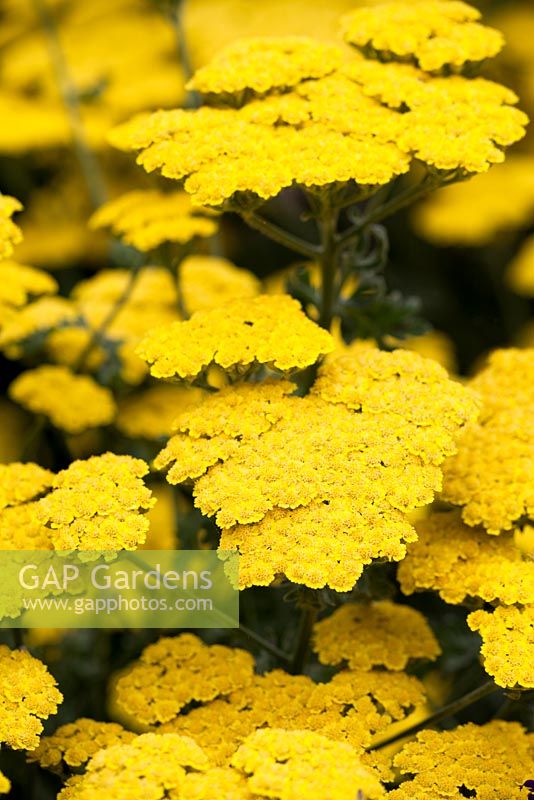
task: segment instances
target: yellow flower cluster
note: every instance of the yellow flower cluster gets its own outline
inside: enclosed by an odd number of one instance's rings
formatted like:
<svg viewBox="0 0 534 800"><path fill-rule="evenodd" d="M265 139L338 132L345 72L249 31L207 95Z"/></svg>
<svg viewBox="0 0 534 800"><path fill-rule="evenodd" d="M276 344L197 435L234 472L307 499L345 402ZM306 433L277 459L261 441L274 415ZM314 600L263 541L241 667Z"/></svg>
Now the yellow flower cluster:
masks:
<svg viewBox="0 0 534 800"><path fill-rule="evenodd" d="M196 387L189 387L166 384L151 386L134 394L129 395L120 401L116 427L127 436L134 438L143 438L151 440L167 438L172 434L174 422L181 414L199 405L203 397L203 391Z"/></svg>
<svg viewBox="0 0 534 800"><path fill-rule="evenodd" d="M358 9L343 18L343 30L346 41L364 50L368 48L382 58L413 59L422 69L430 72L438 71L447 66L460 69L468 62L478 62L496 55L504 46L504 38L500 32L479 24L480 12L468 4L454 0L426 0L418 3L394 2L381 4L377 7Z"/></svg>
<svg viewBox="0 0 534 800"><path fill-rule="evenodd" d="M36 464L29 463L0 464L0 510L18 506L35 498L51 486L53 479L53 474L49 471Z"/></svg>
<svg viewBox="0 0 534 800"><path fill-rule="evenodd" d="M411 659L435 659L440 653L440 647L426 620L421 613L412 608L388 601L379 601L369 604L345 603L329 616L316 624L314 632L314 649L323 664L338 665L346 663L351 669L367 670L377 667L384 667L390 670L404 670Z"/></svg>
<svg viewBox="0 0 534 800"><path fill-rule="evenodd" d="M83 776L72 778L58 796L58 800L93 800L99 796L104 796L112 790L114 800L135 800L145 798L152 800L163 800L168 797L177 800L191 795L185 794L187 774L192 771L204 771L208 766L207 759L200 747L190 739L173 734L158 735L149 733L137 737L129 743L117 744L101 750L91 759Z"/></svg>
<svg viewBox="0 0 534 800"><path fill-rule="evenodd" d="M22 209L21 203L16 199L10 196L0 194L0 260L10 257L13 252L14 246L22 240L22 235L20 230L16 224L11 220L14 213Z"/></svg>
<svg viewBox="0 0 534 800"><path fill-rule="evenodd" d="M208 701L242 688L252 681L254 658L244 650L216 645L209 647L193 634L183 634L174 638L164 638L145 648L139 660L118 681L116 687L116 700L118 707L135 716L139 723L149 725L165 723L177 716L182 708L193 701Z"/></svg>
<svg viewBox="0 0 534 800"><path fill-rule="evenodd" d="M110 201L96 211L89 223L93 229L109 228L113 234L128 244L143 252L151 251L165 242L176 242L183 245L198 237L205 238L213 235L218 228L215 221L199 214L192 209L190 197L184 192L178 191L165 193L157 190L140 190L127 193L114 200Z"/></svg>
<svg viewBox="0 0 534 800"><path fill-rule="evenodd" d="M290 89L304 80L321 78L335 71L343 63L343 51L337 46L318 42L306 37L288 37L281 38L272 37L243 39L230 45L215 56L209 64L199 69L186 86L205 95L239 94L248 90L254 93L263 94L273 89Z"/></svg>
<svg viewBox="0 0 534 800"><path fill-rule="evenodd" d="M56 713L58 704L62 701L63 697L56 687L56 683L44 664L24 650L11 650L5 645L0 645L0 741L15 749L33 749L37 747L43 726L41 721Z"/></svg>
<svg viewBox="0 0 534 800"><path fill-rule="evenodd" d="M0 794L8 794L11 789L11 783L7 777L2 773L0 771Z"/></svg>
<svg viewBox="0 0 534 800"><path fill-rule="evenodd" d="M325 800L351 800L360 793L371 800L385 796L385 792L375 775L363 765L357 754L350 745L334 741L309 731L289 731L274 729L270 730L258 730L247 739L232 758L232 765L249 776L248 786L257 796L277 798L281 800L293 800L304 797L319 797Z"/></svg>
<svg viewBox="0 0 534 800"><path fill-rule="evenodd" d="M106 454L76 461L54 477L51 491L37 503L36 511L39 521L48 528L55 550L101 550L134 549L145 540L149 524L143 513L154 504L150 491L143 483L143 477L149 471L145 461L126 455Z"/></svg>
<svg viewBox="0 0 534 800"><path fill-rule="evenodd" d="M78 434L88 429L112 423L116 413L116 407L112 392L108 389L97 384L89 375L77 375L65 366L44 365L31 370L24 372L16 378L10 386L8 392L11 399L36 415L42 414L47 417L54 426L72 434Z"/></svg>
<svg viewBox="0 0 534 800"><path fill-rule="evenodd" d="M333 340L329 333L318 327L304 315L298 302L286 295L262 295L246 300L236 300L222 307L196 312L189 320L158 328L148 333L139 345L137 352L150 366L151 374L159 378L178 377L185 380L193 380L213 365L237 372L243 372L258 364L282 371L301 369L316 362L318 358L333 349Z"/></svg>
<svg viewBox="0 0 534 800"><path fill-rule="evenodd" d="M534 604L534 562L517 547L512 534L506 533L498 537L489 536L483 529L470 528L462 520L459 512L435 513L415 524L419 540L408 546L408 554L399 567L397 575L404 593L410 594L417 590L436 590L446 602L458 604L468 598L479 598L487 602L499 602L505 604Z"/></svg>
<svg viewBox="0 0 534 800"><path fill-rule="evenodd" d="M506 277L508 285L516 292L527 297L534 297L534 236L529 236L521 247L520 251L509 265Z"/></svg>
<svg viewBox="0 0 534 800"><path fill-rule="evenodd" d="M0 263L0 326L8 320L13 310L27 304L30 298L45 294L54 294L57 289L57 284L53 277L45 272L10 260L5 260Z"/></svg>
<svg viewBox="0 0 534 800"><path fill-rule="evenodd" d="M52 549L49 533L37 516L37 499L51 487L54 478L54 474L36 464L28 463L13 463L0 466L0 548L6 550Z"/></svg>
<svg viewBox="0 0 534 800"><path fill-rule="evenodd" d="M101 722L86 718L81 718L73 722L61 726L51 735L42 737L38 747L28 754L28 761L37 762L41 767L55 771L59 771L63 766L77 768L85 765L99 751L121 743L129 743L135 738L135 734L126 730L116 723L108 722Z"/></svg>
<svg viewBox="0 0 534 800"><path fill-rule="evenodd" d="M481 418L468 426L459 444L458 453L444 464L443 498L455 504L463 506L462 515L465 522L471 526L482 524L489 533L496 534L513 527L522 517L534 515L534 453L532 447L534 431L534 353L532 349L521 350L512 348L493 352L487 365L469 384L483 399Z"/></svg>
<svg viewBox="0 0 534 800"><path fill-rule="evenodd" d="M253 273L235 266L227 259L204 256L190 256L182 261L179 267L179 290L181 305L186 314L190 316L196 312L224 305L229 301L242 298L251 298L261 293L261 284Z"/></svg>
<svg viewBox="0 0 534 800"><path fill-rule="evenodd" d="M440 189L414 211L414 224L418 233L438 245L456 245L479 246L489 244L501 233L524 226L534 217L534 158L528 155L511 154L504 164L495 166L486 173L474 176L471 180ZM511 204L509 199L512 192L514 200Z"/></svg>
<svg viewBox="0 0 534 800"><path fill-rule="evenodd" d="M471 629L479 632L483 642L481 650L485 669L494 679L497 684L504 687L513 687L517 685L524 688L534 688L534 666L531 655L534 647L534 603L523 607L514 607L498 606L494 612L476 611L470 614L467 620Z"/></svg>
<svg viewBox="0 0 534 800"><path fill-rule="evenodd" d="M417 735L416 741L408 743L394 759L394 763L401 772L410 777L389 794L392 800L433 800L439 798L456 798L475 797L480 800L520 800L524 794L521 790L528 764L532 763L534 752L534 737L528 733L516 722L493 721L481 726L467 724L448 731L425 731Z"/></svg>
<svg viewBox="0 0 534 800"><path fill-rule="evenodd" d="M229 387L207 397L201 406L177 418L177 433L155 460L156 469L169 468L168 479L172 484L195 478L195 504L208 516L214 515L223 532L219 548L240 551L240 586L269 584L277 574L285 574L289 579L315 588L327 585L342 591L350 590L367 563L378 557L400 560L405 556L405 544L416 536L404 514L431 501L441 484L440 463L455 450L454 435L476 412L475 399L458 384L451 382L441 366L407 351L384 352L358 344L345 353L331 357L319 368L318 377L308 397L288 396L292 384L273 382Z"/></svg>
<svg viewBox="0 0 534 800"><path fill-rule="evenodd" d="M110 142L120 149L139 151L138 162L149 172L159 169L164 176L181 182L195 205L240 207L244 204L258 204L294 184L310 189L350 183L377 188L407 171L414 156L440 171L485 172L491 164L504 160L503 148L523 137L527 117L512 106L518 100L514 93L490 81L455 76L435 77L408 64L382 64L374 59L378 50L354 57L348 65L338 49L307 38L245 39L230 46L194 76L190 84L220 104L191 111L177 110L141 115L111 131ZM358 10L345 21L346 28L366 41L374 38L374 29L392 48L393 57L404 59L408 53L395 53L395 41L409 53L417 52L422 69L433 70L445 64L458 64L496 54L502 45L502 35L475 22L480 12L454 0L435 0L422 4L394 3Z"/></svg>
<svg viewBox="0 0 534 800"><path fill-rule="evenodd" d="M67 299L62 297L42 297L12 313L0 331L0 347L8 358L17 359L22 357L25 343L33 337L75 322L78 316L77 311Z"/></svg>

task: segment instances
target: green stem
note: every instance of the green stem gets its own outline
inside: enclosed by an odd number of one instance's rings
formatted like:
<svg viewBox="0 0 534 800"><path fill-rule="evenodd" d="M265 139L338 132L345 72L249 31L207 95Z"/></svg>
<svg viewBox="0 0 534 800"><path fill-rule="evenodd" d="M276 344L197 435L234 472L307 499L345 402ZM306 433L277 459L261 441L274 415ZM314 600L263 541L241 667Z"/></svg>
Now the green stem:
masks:
<svg viewBox="0 0 534 800"><path fill-rule="evenodd" d="M422 730L443 720L453 716L460 711L500 689L493 681L489 681L471 692L461 697L445 706L421 722L412 726L411 727L368 748L369 751L379 750L404 738L414 735Z"/></svg>
<svg viewBox="0 0 534 800"><path fill-rule="evenodd" d="M40 415L35 417L32 425L25 439L21 450L20 461L33 460L31 459L32 453L32 448L45 429L46 423L46 416Z"/></svg>
<svg viewBox="0 0 534 800"><path fill-rule="evenodd" d="M302 673L308 657L313 629L316 621L318 610L318 606L309 604L302 609L302 614L297 639L297 643L290 667L291 673L296 675Z"/></svg>
<svg viewBox="0 0 534 800"><path fill-rule="evenodd" d="M81 353L73 369L77 372L82 371L90 355L95 347L101 342L110 326L116 318L119 312L128 301L132 293L138 278L140 271L140 267L135 267L130 270L127 284L119 298L111 309L98 328L94 330L87 344Z"/></svg>
<svg viewBox="0 0 534 800"><path fill-rule="evenodd" d="M257 230L278 243L304 256L309 259L316 260L321 257L322 252L321 247L311 244L288 232L254 212L242 212L242 219L251 227Z"/></svg>
<svg viewBox="0 0 534 800"><path fill-rule="evenodd" d="M87 187L93 209L97 208L107 201L107 191L99 162L88 144L82 119L78 92L71 78L67 62L61 44L56 23L53 15L50 11L45 0L33 0L34 5L47 39L49 52L52 65L64 105L68 115L75 150Z"/></svg>
<svg viewBox="0 0 534 800"><path fill-rule="evenodd" d="M328 330L331 326L336 298L335 287L336 282L337 258L338 252L336 240L336 232L339 212L326 206L319 220L322 250L320 259L321 271L321 295L319 325Z"/></svg>

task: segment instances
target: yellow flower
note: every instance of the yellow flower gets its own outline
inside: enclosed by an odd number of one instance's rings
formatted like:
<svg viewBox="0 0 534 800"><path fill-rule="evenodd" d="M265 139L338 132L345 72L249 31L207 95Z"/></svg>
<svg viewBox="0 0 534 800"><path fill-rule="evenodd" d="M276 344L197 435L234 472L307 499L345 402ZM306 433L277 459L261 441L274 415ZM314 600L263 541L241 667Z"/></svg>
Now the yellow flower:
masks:
<svg viewBox="0 0 534 800"><path fill-rule="evenodd" d="M277 574L285 574L290 580L317 588L327 585L342 591L349 590L371 559L381 557L399 560L405 556L405 544L416 536L404 514L431 501L441 484L440 463L455 450L455 434L476 411L475 399L458 384L451 382L440 365L403 350L387 353L359 345L324 362L309 397L288 396L291 384L270 382L229 387L207 397L199 409L184 413L177 421L177 433L155 460L156 469L170 468L167 479L172 483L195 479L194 501L204 514L215 517L223 532L220 549L240 551L240 586L269 584Z"/></svg>
<svg viewBox="0 0 534 800"><path fill-rule="evenodd" d="M516 604L534 603L534 562L522 554L514 542L513 533L503 534L498 537L489 536L483 529L473 529L464 524L459 512L441 513L437 512L415 524L419 540L409 545L407 556L399 566L398 575L402 590L406 595L418 590L436 590L447 603L460 603L467 598L480 598L487 602L499 602L507 605Z"/></svg>
<svg viewBox="0 0 534 800"><path fill-rule="evenodd" d="M11 789L11 783L7 777L2 773L0 771L0 794L8 794Z"/></svg>
<svg viewBox="0 0 534 800"><path fill-rule="evenodd" d="M62 297L43 297L13 312L0 331L0 347L8 358L17 359L22 356L25 343L32 337L38 334L43 335L61 326L71 324L76 320L78 315L74 306L70 301Z"/></svg>
<svg viewBox="0 0 534 800"><path fill-rule="evenodd" d="M58 800L93 800L98 796L106 796L112 787L114 800L133 800L139 798L149 798L153 800L163 800L170 797L177 799L184 796L181 791L184 787L186 775L190 772L204 771L208 766L207 759L200 747L190 739L173 734L159 735L148 733L136 737L129 743L116 744L100 750L91 760L84 775L67 782L66 787L58 796Z"/></svg>
<svg viewBox="0 0 534 800"><path fill-rule="evenodd" d="M91 218L89 224L93 229L109 228L113 234L119 237L126 243L143 252L148 252L158 247L164 242L176 242L183 245L197 237L211 237L218 229L215 221L199 214L192 209L189 196L182 191L165 193L155 190L140 190L127 193L99 208Z"/></svg>
<svg viewBox="0 0 534 800"><path fill-rule="evenodd" d="M255 794L283 800L296 800L303 797L319 797L323 800L353 800L360 792L371 800L382 797L385 793L383 788L371 770L363 765L357 752L350 745L330 740L318 734L306 730L294 731L273 729L257 731L248 737L232 759L232 765L249 776L248 786Z"/></svg>
<svg viewBox="0 0 534 800"><path fill-rule="evenodd" d="M298 302L285 295L273 296L261 295L250 299L230 302L224 307L196 312L189 320L153 330L145 336L138 348L138 353L151 367L151 374L160 378L178 377L185 380L193 380L212 365L217 365L226 370L243 371L259 363L283 372L303 368L316 362L318 358L333 349L332 337L305 316Z"/></svg>
<svg viewBox="0 0 534 800"><path fill-rule="evenodd" d="M107 722L100 722L86 718L81 718L73 722L61 726L51 735L42 737L38 747L29 754L28 758L29 762L37 762L41 767L55 771L64 766L76 768L83 766L99 751L120 743L130 743L136 735L125 730L119 724Z"/></svg>
<svg viewBox="0 0 534 800"><path fill-rule="evenodd" d="M184 514L191 510L191 502L180 495L176 496L176 491L166 483L151 484L151 491L156 501L154 506L147 513L149 528L145 542L141 544L140 549L151 550L175 550L179 548L179 533L177 517L177 510Z"/></svg>
<svg viewBox="0 0 534 800"><path fill-rule="evenodd" d="M134 549L145 540L149 524L143 513L154 504L150 491L144 484L142 478L148 471L148 467L144 461L125 455L107 453L82 461L74 461L67 469L60 472L53 478L52 491L37 503L36 514L40 522L48 527L55 550L105 550Z"/></svg>
<svg viewBox="0 0 534 800"><path fill-rule="evenodd" d="M218 94L239 94L248 90L258 94L262 94L272 89L288 89L308 78L320 78L332 72L341 65L344 56L341 48L304 37L276 37L254 38L250 37L233 43L217 54L209 64L199 69L186 87L198 91L205 95Z"/></svg>
<svg viewBox="0 0 534 800"><path fill-rule="evenodd" d="M164 723L175 717L187 703L212 700L246 686L253 678L253 658L247 651L218 645L208 646L192 634L183 634L174 638L162 638L157 642L145 648L139 659L118 681L115 688L117 706L135 717L140 723L152 725Z"/></svg>
<svg viewBox="0 0 534 800"><path fill-rule="evenodd" d="M36 749L43 726L41 721L56 713L58 704L62 701L63 697L56 687L55 679L49 673L46 666L27 652L22 650L11 650L5 645L0 645L0 741L15 749Z"/></svg>
<svg viewBox="0 0 534 800"><path fill-rule="evenodd" d="M74 374L68 367L48 365L44 365L31 370L24 372L16 378L10 386L8 392L10 398L33 413L46 415L54 426L74 435L91 428L110 424L115 416L116 407L112 392L108 389L98 385L90 376Z"/></svg>
<svg viewBox="0 0 534 800"><path fill-rule="evenodd" d="M185 311L189 316L195 312L221 306L227 302L236 299L253 297L260 294L260 283L253 273L237 267L225 259L206 256L191 256L183 260L179 267L179 289L181 302Z"/></svg>
<svg viewBox="0 0 534 800"><path fill-rule="evenodd" d="M385 3L375 8L363 8L355 11L343 18L343 31L347 42L385 58L412 59L424 70L436 71L446 66L461 68L467 62L477 62L496 55L504 46L504 38L500 32L479 24L480 11L458 0L426 0L420 3L399 2Z"/></svg>
<svg viewBox="0 0 534 800"><path fill-rule="evenodd" d="M415 609L388 601L381 601L370 604L346 603L338 608L333 614L316 624L314 632L314 648L322 664L338 665L346 662L351 669L367 670L379 666L392 670L403 670L411 659L435 659L440 653L440 648L425 618Z"/></svg>
<svg viewBox="0 0 534 800"><path fill-rule="evenodd" d="M470 614L467 619L470 628L479 632L483 642L481 652L485 669L494 679L497 685L504 687L520 686L524 688L534 688L534 667L532 657L534 642L534 603L521 608L498 606L493 613L480 610Z"/></svg>
<svg viewBox="0 0 534 800"><path fill-rule="evenodd" d="M512 528L521 517L534 515L534 453L532 447L534 432L534 361L532 349L522 350L511 348L494 352L483 370L470 381L469 386L481 396L483 402L480 420L467 426L459 444L458 453L444 464L443 498L455 504L463 506L462 517L468 525L482 524L489 533L496 534Z"/></svg>
<svg viewBox="0 0 534 800"><path fill-rule="evenodd" d="M516 293L529 297L534 297L534 236L529 236L522 245L520 250L508 267L506 278L507 283Z"/></svg>
<svg viewBox="0 0 534 800"><path fill-rule="evenodd" d="M19 228L12 220L13 214L22 209L21 203L16 199L7 195L0 194L0 260L11 257L15 245L19 243L22 239L22 234Z"/></svg>
<svg viewBox="0 0 534 800"><path fill-rule="evenodd" d="M10 260L4 260L0 265L0 326L4 320L9 321L9 316L12 310L25 305L30 298L45 294L54 294L57 290L57 283L48 273Z"/></svg>
<svg viewBox="0 0 534 800"><path fill-rule="evenodd" d="M390 793L391 800L427 800L444 797L460 799L470 795L480 800L521 800L521 786L525 779L525 768L532 760L532 737L516 722L493 721L481 727L470 723L447 731L425 731L418 734L416 741L408 743L394 759L394 763L401 771L409 776L401 786Z"/></svg>
<svg viewBox="0 0 534 800"><path fill-rule="evenodd" d="M173 430L173 424L177 417L188 410L194 408L200 404L204 395L203 391L199 388L160 384L127 396L119 402L119 410L116 425L119 430L127 436L134 438L157 439L169 437Z"/></svg>
<svg viewBox="0 0 534 800"><path fill-rule="evenodd" d="M0 511L10 507L16 507L36 498L51 486L54 478L53 473L36 464L29 463L0 464Z"/></svg>
<svg viewBox="0 0 534 800"><path fill-rule="evenodd" d="M505 163L494 167L486 173L475 176L471 180L441 189L423 204L417 207L414 214L414 224L418 233L431 241L441 245L455 245L478 246L492 243L499 234L522 227L534 217L534 158L527 155L511 154ZM509 197L513 192L514 202L510 204Z"/></svg>

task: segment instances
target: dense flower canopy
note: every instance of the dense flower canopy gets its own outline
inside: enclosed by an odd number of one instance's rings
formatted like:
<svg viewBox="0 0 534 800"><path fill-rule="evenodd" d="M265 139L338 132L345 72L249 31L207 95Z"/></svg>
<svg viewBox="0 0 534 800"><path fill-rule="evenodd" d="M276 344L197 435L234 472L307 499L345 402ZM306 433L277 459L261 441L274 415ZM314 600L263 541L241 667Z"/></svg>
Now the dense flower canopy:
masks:
<svg viewBox="0 0 534 800"><path fill-rule="evenodd" d="M471 613L468 618L469 626L480 633L483 642L481 650L485 668L499 686L534 688L534 666L530 654L534 645L534 603L523 607L498 606L493 613L481 610Z"/></svg>
<svg viewBox="0 0 534 800"><path fill-rule="evenodd" d="M372 43L374 47L345 66L342 51L307 38L247 39L230 46L196 74L189 85L224 105L206 106L194 111L175 110L140 116L112 131L110 142L121 149L139 151L138 161L148 171L160 170L164 176L181 181L195 204L219 207L225 204L260 203L295 183L311 190L351 182L376 188L408 170L413 157L441 171L483 172L504 158L502 150L524 136L525 115L512 107L518 100L514 93L492 82L459 76L435 78L429 73L447 64L458 66L494 55L502 48L502 35L475 22L480 12L457 0L438 0L413 8L413 4L395 3L356 11L344 21L346 39L362 46ZM425 73L406 65L383 65L373 59L385 49L395 58L413 55ZM392 92L399 102L389 103Z"/></svg>
<svg viewBox="0 0 534 800"><path fill-rule="evenodd" d="M42 720L56 713L58 704L63 700L62 695L56 687L56 683L44 664L25 651L11 650L5 645L0 645L0 694L1 700L0 723L0 741L15 749L35 749L39 742L39 736L43 729Z"/></svg>
<svg viewBox="0 0 534 800"><path fill-rule="evenodd" d="M68 723L59 727L52 735L42 737L38 747L29 753L29 761L38 763L44 768L55 770L60 770L62 766L75 767L84 766L99 751L120 743L129 743L135 738L135 734L124 729L116 723L108 722L100 722L86 718L81 718L72 723Z"/></svg>

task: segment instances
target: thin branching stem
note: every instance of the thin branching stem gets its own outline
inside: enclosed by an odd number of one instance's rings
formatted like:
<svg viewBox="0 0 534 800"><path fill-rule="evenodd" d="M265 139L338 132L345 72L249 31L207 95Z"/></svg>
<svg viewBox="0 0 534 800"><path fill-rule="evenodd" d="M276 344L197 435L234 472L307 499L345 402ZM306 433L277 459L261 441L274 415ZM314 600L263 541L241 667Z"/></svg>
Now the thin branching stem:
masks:
<svg viewBox="0 0 534 800"><path fill-rule="evenodd" d="M304 256L309 259L316 260L322 255L322 249L320 246L309 243L297 236L286 231L274 223L266 219L255 212L243 212L242 216L245 222L251 227L259 231L274 241Z"/></svg>
<svg viewBox="0 0 534 800"><path fill-rule="evenodd" d="M400 740L413 735L448 718L452 717L460 711L470 706L489 695L499 690L493 681L488 681L469 693L453 701L440 709L422 721L401 732L382 741L368 748L371 751L381 749Z"/></svg>
<svg viewBox="0 0 534 800"><path fill-rule="evenodd" d="M272 655L282 662L288 665L291 663L291 656L279 647L251 629L241 624L240 625L238 631L255 643L264 650Z"/></svg>
<svg viewBox="0 0 534 800"><path fill-rule="evenodd" d="M96 209L107 201L107 191L102 171L98 160L88 144L82 118L78 92L71 76L61 43L55 19L48 6L46 0L32 0L46 36L51 63L68 117L73 139L73 143L77 158L86 184L92 207Z"/></svg>

